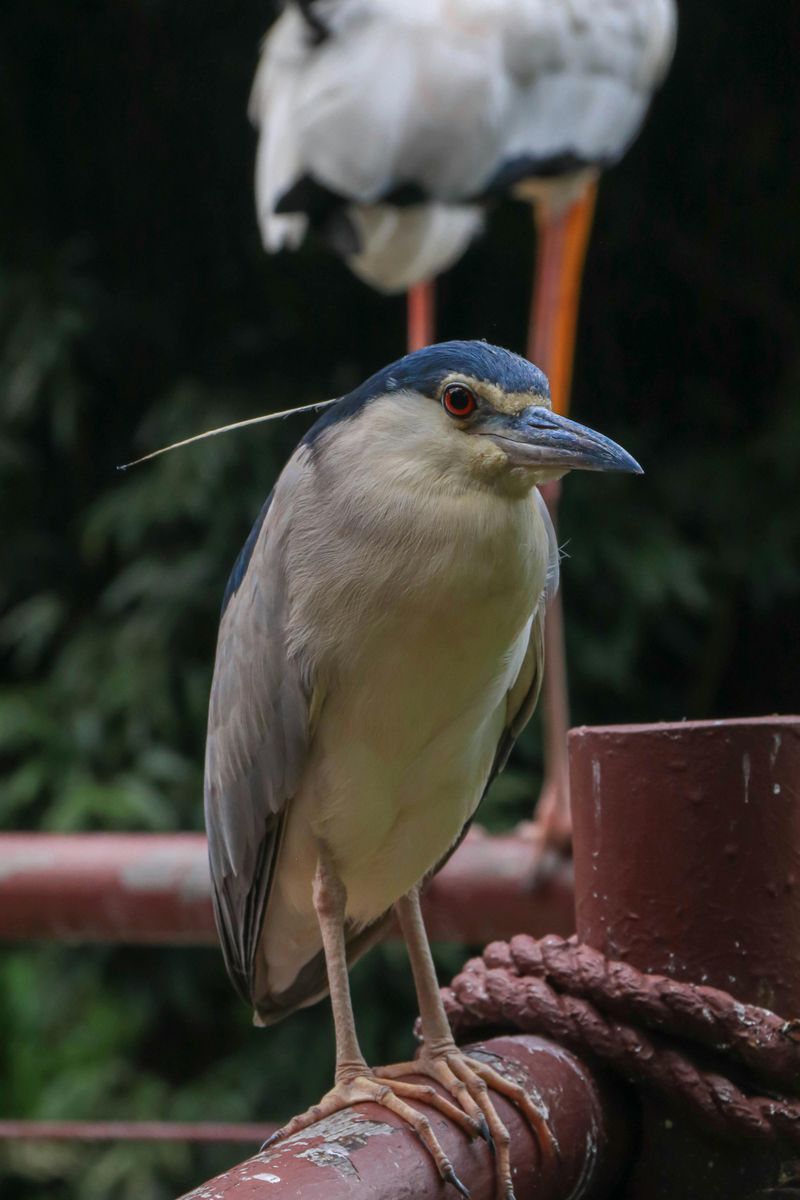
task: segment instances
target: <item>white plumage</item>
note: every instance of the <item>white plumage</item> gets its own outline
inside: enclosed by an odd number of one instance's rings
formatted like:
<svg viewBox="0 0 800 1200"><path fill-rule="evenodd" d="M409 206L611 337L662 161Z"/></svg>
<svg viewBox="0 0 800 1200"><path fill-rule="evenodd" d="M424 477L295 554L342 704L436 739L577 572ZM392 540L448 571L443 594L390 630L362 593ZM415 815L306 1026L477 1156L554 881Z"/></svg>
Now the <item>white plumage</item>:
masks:
<svg viewBox="0 0 800 1200"><path fill-rule="evenodd" d="M265 39L249 111L260 132L256 173L257 212L266 249L298 246L312 220L326 228L354 270L378 287L393 291L436 275L458 257L481 226L480 202L489 192L542 178L551 191L565 184L570 196L574 176L617 160L635 136L673 53L676 17L672 0L387 0L312 0L314 17L326 33L319 41L299 8L289 5ZM395 227L390 231L384 206L374 207L389 198ZM428 200L458 206L454 211L427 206ZM340 236L345 221L350 235Z"/></svg>

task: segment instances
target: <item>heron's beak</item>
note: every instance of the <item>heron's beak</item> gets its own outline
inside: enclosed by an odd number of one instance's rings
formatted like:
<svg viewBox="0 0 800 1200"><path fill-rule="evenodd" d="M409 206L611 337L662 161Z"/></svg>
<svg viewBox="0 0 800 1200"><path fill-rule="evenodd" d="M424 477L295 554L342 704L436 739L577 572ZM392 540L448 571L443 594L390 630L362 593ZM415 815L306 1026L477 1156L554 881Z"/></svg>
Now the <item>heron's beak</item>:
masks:
<svg viewBox="0 0 800 1200"><path fill-rule="evenodd" d="M601 471L618 471L642 475L642 469L635 459L620 446L605 436L539 405L532 405L515 415L492 414L475 426L473 431L488 437L504 450L512 466L525 466L563 472L574 469Z"/></svg>

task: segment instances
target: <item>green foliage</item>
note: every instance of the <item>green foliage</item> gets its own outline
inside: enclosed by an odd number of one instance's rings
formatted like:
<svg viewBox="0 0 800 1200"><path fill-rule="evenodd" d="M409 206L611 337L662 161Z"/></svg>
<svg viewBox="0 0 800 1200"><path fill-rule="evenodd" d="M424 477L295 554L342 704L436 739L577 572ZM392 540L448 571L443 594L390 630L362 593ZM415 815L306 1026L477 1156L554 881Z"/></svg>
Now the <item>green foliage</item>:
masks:
<svg viewBox="0 0 800 1200"><path fill-rule="evenodd" d="M268 260L259 247L251 207L252 140L242 117L258 38L268 17L260 6L95 3L69 7L52 1L4 8L0 68L5 167L0 206L9 235L0 265L0 477L4 516L0 553L0 826L7 829L156 831L201 828L201 752L218 608L227 572L284 458L304 427L301 419L193 447L120 475L114 466L159 445L253 413L340 393L403 348L403 306L373 295L313 243L297 255ZM799 246L793 199L800 155L791 154L778 68L790 40L780 26L718 1L700 15L684 10L678 63L640 143L604 183L586 280L575 394L575 414L623 442L646 466L644 479L568 479L562 504L563 570L574 719L594 722L758 713L795 708L800 572L798 351L794 280ZM254 1120L287 1116L320 1095L331 1076L332 1039L325 1005L266 1032L252 1029L212 950L48 946L5 948L0 964L0 1115ZM242 1156L242 1147L22 1145L0 1147L0 1190L14 1200L166 1199ZM484 336L519 348L523 335L530 240L528 212L509 203L491 215L491 232L440 285L441 336ZM403 951L393 944L374 951L354 972L355 1001L365 1048L375 1061L408 1054L414 999ZM528 813L539 779L539 733L534 723L486 804L486 824L506 828ZM454 971L466 948L444 947L439 957L444 976Z"/></svg>

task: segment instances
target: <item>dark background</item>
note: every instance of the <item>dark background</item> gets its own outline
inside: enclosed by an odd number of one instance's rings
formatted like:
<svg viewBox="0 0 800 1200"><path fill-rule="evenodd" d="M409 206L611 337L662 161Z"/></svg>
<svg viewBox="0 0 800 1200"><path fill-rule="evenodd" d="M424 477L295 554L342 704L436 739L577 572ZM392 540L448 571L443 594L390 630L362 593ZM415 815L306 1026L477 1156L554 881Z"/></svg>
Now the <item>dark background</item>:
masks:
<svg viewBox="0 0 800 1200"><path fill-rule="evenodd" d="M374 295L317 245L270 260L261 251L251 203L254 136L244 115L260 37L272 14L269 4L176 0L6 0L0 11L0 386L1 580L0 822L5 828L167 830L201 827L201 750L218 607L227 571L282 461L305 426L303 418L191 448L121 476L114 464L212 425L337 394L404 350L404 304ZM796 6L709 0L682 7L676 62L639 141L602 183L586 274L573 413L623 443L646 467L644 479L571 477L563 500L564 577L574 722L743 715L796 711L800 584L798 267L800 156L795 78L800 14ZM255 1031L227 983L217 951L53 947L6 948L0 959L0 1116L252 1119L285 1116L317 1098L330 1079L333 1039L324 1005L267 1032ZM0 1148L0 1188L7 1197L167 1199L242 1155L242 1148L21 1146ZM510 202L492 214L489 233L440 284L440 337L484 337L522 350L533 252L530 211ZM402 950L392 945L373 952L355 973L355 1001L366 1049L374 1061L408 1056L414 1004ZM539 778L539 730L533 725L486 806L487 824L506 827L528 812ZM439 957L445 974L462 961L464 947L449 947Z"/></svg>

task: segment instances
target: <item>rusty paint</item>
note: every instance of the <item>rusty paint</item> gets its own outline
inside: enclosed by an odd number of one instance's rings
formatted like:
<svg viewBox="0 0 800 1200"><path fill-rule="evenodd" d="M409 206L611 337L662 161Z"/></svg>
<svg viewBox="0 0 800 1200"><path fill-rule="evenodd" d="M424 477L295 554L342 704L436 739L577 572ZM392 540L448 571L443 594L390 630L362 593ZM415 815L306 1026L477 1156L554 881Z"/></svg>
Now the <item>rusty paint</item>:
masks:
<svg viewBox="0 0 800 1200"><path fill-rule="evenodd" d="M535 1195L538 1200L601 1200L607 1196L629 1154L630 1117L622 1097L564 1049L535 1036L517 1035L479 1043L466 1050L517 1081L539 1100L560 1149L555 1160L543 1160L535 1136L517 1109L502 1097L495 1097L498 1112L509 1129L515 1187L519 1200ZM369 1103L326 1120L192 1191L183 1200L297 1200L346 1200L358 1196L375 1200L440 1200L447 1197L432 1161L412 1131L395 1116ZM482 1140L470 1141L435 1111L415 1105L427 1114L459 1177L468 1182L472 1200L492 1200L495 1187L492 1154ZM278 1177L279 1182L262 1183L264 1173Z"/></svg>
<svg viewBox="0 0 800 1200"><path fill-rule="evenodd" d="M215 944L216 938L210 895L206 842L202 834L141 835L137 834L1 834L0 839L0 940L58 939L143 944ZM432 883L425 898L426 919L433 939L479 943L494 937L509 936L523 927L536 932L570 932L574 923L571 865L533 886L531 844L518 837L492 837L475 830Z"/></svg>
<svg viewBox="0 0 800 1200"><path fill-rule="evenodd" d="M298 1153L298 1158L307 1160L321 1167L333 1167L344 1179L355 1180L360 1178L351 1156L355 1150L367 1145L371 1137L390 1136L394 1133L392 1126L382 1122L370 1120L354 1109L347 1109L320 1122L314 1127L313 1139L304 1131L287 1140L289 1144L305 1143L312 1139L315 1144Z"/></svg>
<svg viewBox="0 0 800 1200"><path fill-rule="evenodd" d="M710 984L732 993L741 1002L766 1006L789 1018L800 1012L800 871L800 717L771 717L729 721L685 722L661 725L580 728L570 733L570 772L573 813L578 938L611 957L681 980ZM680 1112L646 1098L643 1102L643 1144L623 1200L739 1200L779 1184L783 1167L780 1150L723 1146L691 1129Z"/></svg>

